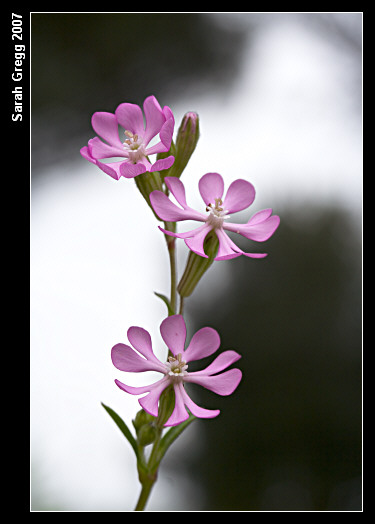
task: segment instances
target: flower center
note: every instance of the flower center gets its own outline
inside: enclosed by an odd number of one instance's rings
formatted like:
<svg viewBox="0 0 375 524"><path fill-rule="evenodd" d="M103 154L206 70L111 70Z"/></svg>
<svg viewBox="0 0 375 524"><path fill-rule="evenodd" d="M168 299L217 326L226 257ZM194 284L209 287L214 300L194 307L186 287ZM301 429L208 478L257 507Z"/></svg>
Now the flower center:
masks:
<svg viewBox="0 0 375 524"><path fill-rule="evenodd" d="M172 377L181 377L187 374L187 370L188 366L185 361L182 360L182 355L180 352L176 357L172 356L168 357L168 361L166 364L167 370L167 374Z"/></svg>
<svg viewBox="0 0 375 524"><path fill-rule="evenodd" d="M229 212L222 207L223 203L221 198L215 198L215 205L211 204L211 203L206 207L206 211L210 211L206 221L208 223L214 228L220 228L222 225L225 219L230 218L230 216L226 214Z"/></svg>
<svg viewBox="0 0 375 524"><path fill-rule="evenodd" d="M126 130L125 135L127 138L123 143L124 148L127 153L130 160L135 163L145 157L145 148L142 139L136 134L134 134L130 131Z"/></svg>

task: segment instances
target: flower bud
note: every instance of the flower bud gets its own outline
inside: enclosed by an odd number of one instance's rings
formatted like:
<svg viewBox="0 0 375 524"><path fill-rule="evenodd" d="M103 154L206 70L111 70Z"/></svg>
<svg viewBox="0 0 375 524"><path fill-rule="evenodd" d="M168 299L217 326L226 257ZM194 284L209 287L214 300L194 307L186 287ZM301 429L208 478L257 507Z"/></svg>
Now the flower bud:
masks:
<svg viewBox="0 0 375 524"><path fill-rule="evenodd" d="M142 426L137 433L137 439L139 444L143 447L153 443L154 442L157 435L157 430L154 424L155 423L149 423L149 424Z"/></svg>
<svg viewBox="0 0 375 524"><path fill-rule="evenodd" d="M219 243L216 233L212 230L206 237L203 245L204 251L208 258L203 257L198 255L192 251L190 251L185 269L177 288L178 291L181 297L185 298L191 295L199 281L213 262L217 254Z"/></svg>
<svg viewBox="0 0 375 524"><path fill-rule="evenodd" d="M162 176L169 176L180 177L194 151L199 138L199 118L196 112L189 112L184 115L177 134L176 142L172 151L166 154L173 154L175 158L173 165L169 169L162 172Z"/></svg>
<svg viewBox="0 0 375 524"><path fill-rule="evenodd" d="M155 425L155 417L149 414L142 409L136 414L135 418L132 422L137 434L137 441L141 446L145 446L151 444L155 440L157 431Z"/></svg>

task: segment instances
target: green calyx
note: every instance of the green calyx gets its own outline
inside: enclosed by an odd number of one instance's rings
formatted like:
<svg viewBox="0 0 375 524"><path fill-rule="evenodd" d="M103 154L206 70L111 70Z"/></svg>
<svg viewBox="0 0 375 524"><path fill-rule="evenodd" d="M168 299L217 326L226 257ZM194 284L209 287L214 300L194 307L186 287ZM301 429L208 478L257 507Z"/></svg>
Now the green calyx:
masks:
<svg viewBox="0 0 375 524"><path fill-rule="evenodd" d="M191 251L190 251L185 269L177 288L178 292L182 298L189 297L192 293L205 272L206 272L213 262L217 254L219 245L218 237L213 229L206 237L203 245L204 251L209 258L202 257Z"/></svg>
<svg viewBox="0 0 375 524"><path fill-rule="evenodd" d="M184 115L177 134L176 142L171 144L171 147L169 151L165 153L158 154L157 158L165 158L172 154L175 158L174 162L170 168L162 172L162 179L166 176L180 177L196 147L200 135L199 124L199 118L197 114L193 112L189 112Z"/></svg>

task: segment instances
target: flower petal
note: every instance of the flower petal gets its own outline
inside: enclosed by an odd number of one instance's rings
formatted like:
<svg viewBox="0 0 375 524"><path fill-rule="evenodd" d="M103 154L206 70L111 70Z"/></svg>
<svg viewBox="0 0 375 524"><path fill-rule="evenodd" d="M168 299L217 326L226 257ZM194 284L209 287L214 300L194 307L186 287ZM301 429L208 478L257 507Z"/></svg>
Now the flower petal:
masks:
<svg viewBox="0 0 375 524"><path fill-rule="evenodd" d="M111 356L114 366L121 371L130 372L156 371L164 373L165 371L165 366L161 362L152 360L145 359L135 352L133 348L125 344L119 343L114 346L111 351Z"/></svg>
<svg viewBox="0 0 375 524"><path fill-rule="evenodd" d="M116 108L115 115L120 125L126 130L130 131L134 134L137 134L143 137L144 135L144 123L143 114L141 109L138 105L130 103L122 103Z"/></svg>
<svg viewBox="0 0 375 524"><path fill-rule="evenodd" d="M169 157L162 159L156 160L156 161L152 166L150 169L151 172L157 171L161 171L170 168L174 162L175 158L174 156L169 156Z"/></svg>
<svg viewBox="0 0 375 524"><path fill-rule="evenodd" d="M172 315L163 320L160 327L161 336L173 355L177 356L180 353L184 352L186 337L186 327L185 322L182 315Z"/></svg>
<svg viewBox="0 0 375 524"><path fill-rule="evenodd" d="M90 153L89 150L88 146L85 146L80 149L80 153L82 156L84 158L92 163L96 165L96 159L93 158Z"/></svg>
<svg viewBox="0 0 375 524"><path fill-rule="evenodd" d="M130 162L123 162L120 166L120 175L126 178L133 178L147 171L147 167L144 163L140 162L134 164Z"/></svg>
<svg viewBox="0 0 375 524"><path fill-rule="evenodd" d="M247 224L224 223L223 228L230 231L235 232L251 240L262 242L268 240L279 226L280 220L279 216L275 215L271 216L272 210L267 209L257 213L249 220Z"/></svg>
<svg viewBox="0 0 375 524"><path fill-rule="evenodd" d="M165 151L169 151L169 150L171 146L174 128L174 120L173 118L169 118L163 125L161 129L159 134L161 142L162 142L165 148Z"/></svg>
<svg viewBox="0 0 375 524"><path fill-rule="evenodd" d="M149 360L155 362L156 364L160 364L159 359L155 355L153 351L151 337L148 331L140 327L133 326L128 329L127 333L128 339L131 345L140 353Z"/></svg>
<svg viewBox="0 0 375 524"><path fill-rule="evenodd" d="M190 230L186 232L176 233L165 229L160 226L157 227L164 233L170 236L172 236L178 238L184 239L193 237L197 233L202 230L206 227L206 224L203 224L203 225L199 227L192 230Z"/></svg>
<svg viewBox="0 0 375 524"><path fill-rule="evenodd" d="M123 145L119 137L118 124L117 118L114 114L106 112L97 112L93 114L91 121L92 126L95 131L99 136L105 140L111 145L118 148L122 149Z"/></svg>
<svg viewBox="0 0 375 524"><path fill-rule="evenodd" d="M150 390L149 394L142 398L138 401L141 406L145 411L153 416L158 417L158 409L159 399L161 394L164 390L170 383L169 378L166 376L159 381L153 384Z"/></svg>
<svg viewBox="0 0 375 524"><path fill-rule="evenodd" d="M223 179L221 175L217 173L206 173L199 181L199 190L202 197L206 205L210 204L215 204L215 198L222 198L223 193L224 189L224 183Z"/></svg>
<svg viewBox="0 0 375 524"><path fill-rule="evenodd" d="M195 333L191 339L190 343L187 348L183 354L182 359L188 362L201 359L211 355L216 352L220 345L220 337L217 331L210 327L204 327L199 330Z"/></svg>
<svg viewBox="0 0 375 524"><path fill-rule="evenodd" d="M151 391L156 388L162 383L168 385L168 380L165 376L161 378L161 379L154 383L149 385L143 386L131 386L127 385L116 379L115 380L116 385L121 389L126 392L133 395L138 395L150 392Z"/></svg>
<svg viewBox="0 0 375 524"><path fill-rule="evenodd" d="M164 181L167 187L177 201L184 209L189 207L186 201L186 197L185 188L183 182L179 178L173 177L164 177Z"/></svg>
<svg viewBox="0 0 375 524"><path fill-rule="evenodd" d="M185 239L185 244L195 253L205 258L208 258L204 251L204 240L208 233L212 230L212 226L205 223L203 227L197 228L196 233L192 237Z"/></svg>
<svg viewBox="0 0 375 524"><path fill-rule="evenodd" d="M235 368L224 372L218 375L213 375L209 376L203 375L198 375L191 373L185 376L185 382L189 382L198 384L210 390L219 395L224 396L230 395L237 387L242 377L242 373L239 369Z"/></svg>
<svg viewBox="0 0 375 524"><path fill-rule="evenodd" d="M227 260L238 257L243 253L234 243L222 229L216 229L216 233L219 240L219 246L216 258L215 259L216 261L221 260Z"/></svg>
<svg viewBox="0 0 375 524"><path fill-rule="evenodd" d="M105 143L97 137L92 138L94 139L89 140L88 144L88 148L91 156L95 159L111 158L116 157L126 157L127 155L123 148L114 147Z"/></svg>
<svg viewBox="0 0 375 524"><path fill-rule="evenodd" d="M153 137L159 133L165 121L165 117L159 103L153 95L146 98L143 105L145 115L146 119L146 128L144 136L144 141L147 145Z"/></svg>
<svg viewBox="0 0 375 524"><path fill-rule="evenodd" d="M250 206L253 202L255 198L255 190L253 185L249 182L245 180L241 179L237 179L230 184L223 202L223 207L230 213L234 213L245 209Z"/></svg>
<svg viewBox="0 0 375 524"><path fill-rule="evenodd" d="M107 163L100 162L99 160L96 160L95 163L101 170L116 180L119 180L121 177L120 167L125 163L127 162L126 160L122 161Z"/></svg>
<svg viewBox="0 0 375 524"><path fill-rule="evenodd" d="M161 191L156 190L150 193L150 201L153 208L155 212L160 218L162 220L175 222L176 221L180 221L192 219L192 220L196 219L196 215L194 211L189 209L189 210L182 209L177 206ZM202 215L198 213L199 217Z"/></svg>
<svg viewBox="0 0 375 524"><path fill-rule="evenodd" d="M184 388L182 383L177 383L174 385L175 397L175 405L173 411L171 415L165 424L166 427L171 426L175 426L188 419L190 414L186 411L185 406L184 398L183 394Z"/></svg>
<svg viewBox="0 0 375 524"><path fill-rule="evenodd" d="M241 355L236 352L232 350L227 350L217 356L213 362L204 369L199 371L191 372L189 373L188 377L193 376L206 376L215 374L220 372L226 369L232 364L241 358Z"/></svg>
<svg viewBox="0 0 375 524"><path fill-rule="evenodd" d="M212 410L203 408L194 403L187 393L184 387L181 390L181 395L186 406L191 412L195 416L201 418L214 418L220 414L220 410Z"/></svg>

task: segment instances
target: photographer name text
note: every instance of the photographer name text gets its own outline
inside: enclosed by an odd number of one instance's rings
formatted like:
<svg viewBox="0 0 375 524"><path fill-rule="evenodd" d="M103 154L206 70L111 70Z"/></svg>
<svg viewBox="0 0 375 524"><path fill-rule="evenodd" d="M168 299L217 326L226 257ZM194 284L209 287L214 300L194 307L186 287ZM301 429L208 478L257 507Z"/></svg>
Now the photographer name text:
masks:
<svg viewBox="0 0 375 524"><path fill-rule="evenodd" d="M23 68L23 62L26 58L25 45L18 42L22 42L22 16L14 13L12 13L12 41L14 41L14 68L11 76L14 83L12 92L14 99L14 110L12 113L12 121L22 121L22 90Z"/></svg>

